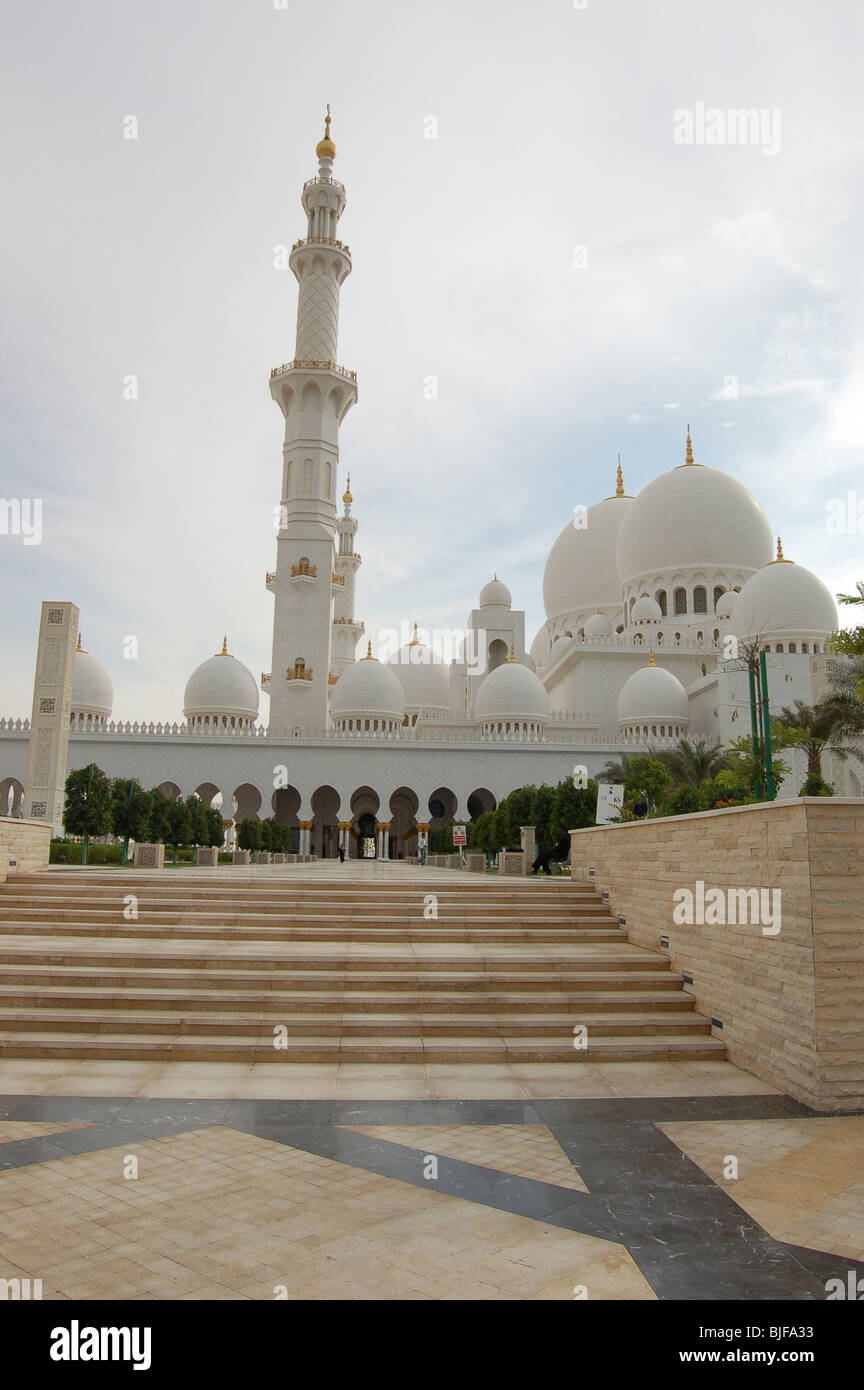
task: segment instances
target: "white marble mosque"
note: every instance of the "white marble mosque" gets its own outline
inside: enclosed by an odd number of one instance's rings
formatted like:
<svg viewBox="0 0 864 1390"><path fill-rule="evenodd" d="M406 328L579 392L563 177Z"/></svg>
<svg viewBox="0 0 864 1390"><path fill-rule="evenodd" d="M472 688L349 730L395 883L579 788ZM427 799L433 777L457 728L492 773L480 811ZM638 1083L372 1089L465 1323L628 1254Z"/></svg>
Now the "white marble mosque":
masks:
<svg viewBox="0 0 864 1390"><path fill-rule="evenodd" d="M772 707L817 699L826 686L826 642L838 622L833 597L817 576L785 556L758 501L739 480L696 461L688 428L683 460L630 497L619 465L613 493L567 520L549 555L542 583L546 621L527 648L523 614L497 574L486 584L466 620L463 644L446 660L430 631L417 630L399 649L374 652L355 610L357 521L349 478L339 503L339 426L356 399L356 374L336 364L340 290L352 267L349 249L336 236L347 194L334 176L330 119L317 149L318 173L301 190L308 227L289 257L299 288L295 355L271 372L270 391L285 420L280 519L275 567L265 578L274 599L272 658L260 681L223 645L191 672L179 710L146 724L112 722L113 684L103 664L80 643L75 656L68 768L97 763L109 776L128 776L222 806L228 839L243 816L274 814L298 828L299 851L333 855L340 838L350 854L371 841L381 856L413 853L418 830L478 815L520 785L561 780L579 767L594 776L623 751L674 744L682 737L727 741L750 730L747 676L724 639L758 639L767 653ZM0 813L22 814L29 721L14 716L0 719ZM840 794L861 796L861 768L829 761L825 770ZM794 767L779 795L795 796L805 771L798 754L785 755Z"/></svg>

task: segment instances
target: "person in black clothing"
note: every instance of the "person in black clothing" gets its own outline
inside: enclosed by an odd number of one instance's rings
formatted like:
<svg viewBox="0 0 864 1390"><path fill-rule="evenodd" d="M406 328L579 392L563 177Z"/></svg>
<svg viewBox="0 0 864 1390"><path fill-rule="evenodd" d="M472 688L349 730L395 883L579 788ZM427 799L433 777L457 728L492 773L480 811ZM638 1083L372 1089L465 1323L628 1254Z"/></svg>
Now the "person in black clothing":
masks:
<svg viewBox="0 0 864 1390"><path fill-rule="evenodd" d="M542 869L551 874L550 861L554 860L561 861L566 860L570 847L569 835L563 826L558 826L558 838L553 848L539 849L531 870L532 874L536 875Z"/></svg>

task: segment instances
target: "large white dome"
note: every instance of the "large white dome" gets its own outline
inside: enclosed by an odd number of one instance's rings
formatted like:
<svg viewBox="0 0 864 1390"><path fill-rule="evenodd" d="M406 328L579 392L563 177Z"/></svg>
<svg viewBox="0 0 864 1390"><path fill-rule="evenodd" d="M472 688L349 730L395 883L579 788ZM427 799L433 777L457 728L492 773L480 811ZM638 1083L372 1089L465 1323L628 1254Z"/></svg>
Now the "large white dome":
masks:
<svg viewBox="0 0 864 1390"><path fill-rule="evenodd" d="M245 721L257 718L259 706L258 687L252 674L245 665L227 651L227 643L223 643L223 650L200 664L190 677L185 689L183 705L185 719L192 720L199 716L234 717Z"/></svg>
<svg viewBox="0 0 864 1390"><path fill-rule="evenodd" d="M107 719L111 716L113 704L113 686L107 671L97 659L81 647L79 637L79 645L75 653L74 663L71 711L73 716L99 716Z"/></svg>
<svg viewBox="0 0 864 1390"><path fill-rule="evenodd" d="M686 692L682 684L670 671L652 664L638 670L631 675L620 690L617 703L618 722L622 724L643 721L649 721L679 724L689 722L689 706Z"/></svg>
<svg viewBox="0 0 864 1390"><path fill-rule="evenodd" d="M597 610L598 606L620 608L620 585L616 563L616 544L620 529L634 504L634 499L623 494L610 497L591 506L580 519L584 525L575 525L572 520L559 535L550 552L545 569L543 583L543 600L548 619Z"/></svg>
<svg viewBox="0 0 864 1390"><path fill-rule="evenodd" d="M822 581L808 569L782 558L767 565L748 580L737 597L732 620L737 634L741 637L761 637L767 640L791 634L825 639L837 628L837 611L832 595Z"/></svg>
<svg viewBox="0 0 864 1390"><path fill-rule="evenodd" d="M331 715L340 719L351 717L373 717L402 720L405 710L405 701L401 684L391 667L369 655L344 669L332 691L330 702Z"/></svg>
<svg viewBox="0 0 864 1390"><path fill-rule="evenodd" d="M524 665L515 661L508 661L489 673L484 679L476 696L474 711L475 717L483 719L518 719L534 721L547 719L548 715L548 695L538 676Z"/></svg>
<svg viewBox="0 0 864 1390"><path fill-rule="evenodd" d="M403 691L405 710L413 713L422 708L450 708L450 688L449 665L426 644L418 639L416 623L412 641L401 648L388 666L398 679Z"/></svg>
<svg viewBox="0 0 864 1390"><path fill-rule="evenodd" d="M622 587L660 574L688 570L757 570L770 561L773 547L770 524L758 502L740 482L719 470L688 463L661 475L642 490L628 510L617 536L617 573Z"/></svg>

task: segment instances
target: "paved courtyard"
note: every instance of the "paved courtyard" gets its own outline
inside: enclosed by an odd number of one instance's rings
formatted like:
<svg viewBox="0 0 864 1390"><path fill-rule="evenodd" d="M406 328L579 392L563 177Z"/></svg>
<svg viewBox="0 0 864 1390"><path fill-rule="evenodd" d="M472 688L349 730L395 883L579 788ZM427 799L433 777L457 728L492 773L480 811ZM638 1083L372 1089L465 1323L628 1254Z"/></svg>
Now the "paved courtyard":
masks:
<svg viewBox="0 0 864 1390"><path fill-rule="evenodd" d="M864 1116L819 1116L725 1060L552 1063L233 1063L12 1058L0 1058L0 1278L42 1280L42 1298L60 1300L569 1300L824 1300L826 1280L864 1274ZM396 870L382 865L346 868L384 879ZM340 869L331 863L311 877L331 882Z"/></svg>

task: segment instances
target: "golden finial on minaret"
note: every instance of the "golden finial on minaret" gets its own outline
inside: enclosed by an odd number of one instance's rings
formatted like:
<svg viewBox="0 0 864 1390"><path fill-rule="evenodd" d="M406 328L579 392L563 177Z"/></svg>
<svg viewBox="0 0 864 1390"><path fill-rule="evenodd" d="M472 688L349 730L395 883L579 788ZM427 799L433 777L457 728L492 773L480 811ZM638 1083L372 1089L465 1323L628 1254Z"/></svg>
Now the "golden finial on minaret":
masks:
<svg viewBox="0 0 864 1390"><path fill-rule="evenodd" d="M82 635L80 630L78 634L77 646L76 650L80 652L83 651L82 642Z"/></svg>
<svg viewBox="0 0 864 1390"><path fill-rule="evenodd" d="M621 463L621 457L619 452L618 457L617 478L616 495L618 497L626 496L623 482L623 473Z"/></svg>
<svg viewBox="0 0 864 1390"><path fill-rule="evenodd" d="M330 105L328 102L327 107L327 113L325 119L325 134L321 141L319 141L316 147L316 154L319 159L325 158L334 159L337 153L335 145L330 137L330 126L331 122Z"/></svg>
<svg viewBox="0 0 864 1390"><path fill-rule="evenodd" d="M649 667L655 667L654 653L654 649L652 647L649 651Z"/></svg>
<svg viewBox="0 0 864 1390"><path fill-rule="evenodd" d="M353 502L353 497L350 488L350 472L347 477L346 489L343 494L342 499L345 504L349 504Z"/></svg>
<svg viewBox="0 0 864 1390"><path fill-rule="evenodd" d="M685 464L689 465L693 465L695 461L693 454L692 441L690 433L690 427L688 422L687 431Z"/></svg>

